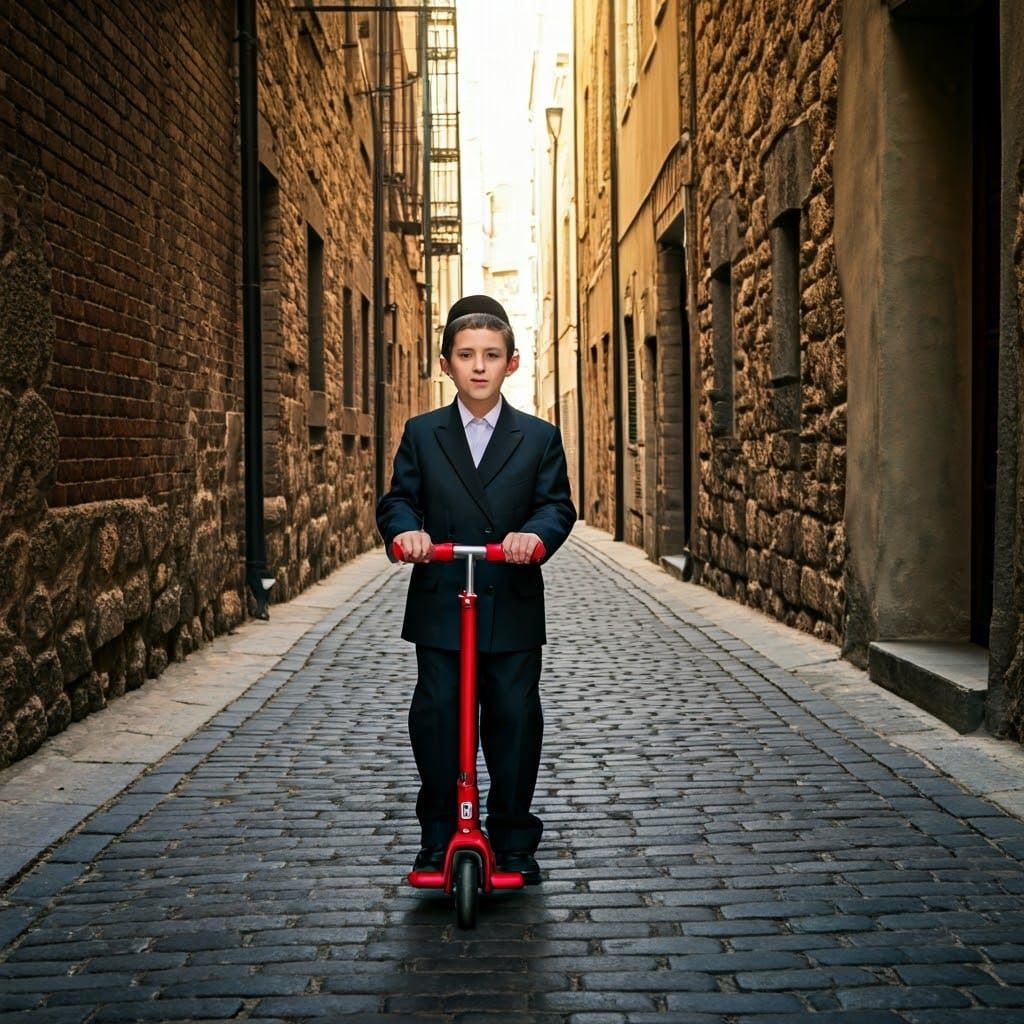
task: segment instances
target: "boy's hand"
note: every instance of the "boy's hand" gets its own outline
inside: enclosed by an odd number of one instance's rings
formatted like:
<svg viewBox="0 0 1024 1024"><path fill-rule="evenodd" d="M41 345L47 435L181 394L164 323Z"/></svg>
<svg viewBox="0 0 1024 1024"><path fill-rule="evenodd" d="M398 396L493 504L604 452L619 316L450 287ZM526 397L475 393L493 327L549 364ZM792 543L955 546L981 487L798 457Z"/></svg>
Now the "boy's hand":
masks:
<svg viewBox="0 0 1024 1024"><path fill-rule="evenodd" d="M400 547L404 555L404 560L408 562L430 562L433 550L433 543L429 534L423 531L408 531L397 535L394 540Z"/></svg>
<svg viewBox="0 0 1024 1024"><path fill-rule="evenodd" d="M530 564L535 547L542 539L534 533L524 533L510 532L503 540L501 546L505 554L505 562L513 564Z"/></svg>

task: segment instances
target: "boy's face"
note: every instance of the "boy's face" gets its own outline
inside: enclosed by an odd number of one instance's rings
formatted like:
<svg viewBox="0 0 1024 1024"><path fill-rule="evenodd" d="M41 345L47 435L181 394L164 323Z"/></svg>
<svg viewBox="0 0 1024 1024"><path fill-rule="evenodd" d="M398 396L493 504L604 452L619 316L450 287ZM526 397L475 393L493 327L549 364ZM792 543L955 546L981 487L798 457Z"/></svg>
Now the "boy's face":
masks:
<svg viewBox="0 0 1024 1024"><path fill-rule="evenodd" d="M483 415L496 405L503 381L519 367L519 356L517 352L508 358L505 340L501 332L483 328L467 328L459 331L453 342L450 359L441 358L441 369L451 377L464 404L474 415Z"/></svg>

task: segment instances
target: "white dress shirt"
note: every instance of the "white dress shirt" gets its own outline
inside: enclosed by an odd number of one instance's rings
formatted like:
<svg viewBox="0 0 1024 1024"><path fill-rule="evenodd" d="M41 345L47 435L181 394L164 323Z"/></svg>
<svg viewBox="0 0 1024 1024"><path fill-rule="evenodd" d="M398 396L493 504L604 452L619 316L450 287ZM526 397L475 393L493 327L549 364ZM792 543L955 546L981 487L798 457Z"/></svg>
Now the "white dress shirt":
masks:
<svg viewBox="0 0 1024 1024"><path fill-rule="evenodd" d="M461 398L457 396L457 403L471 453L475 467L479 465L493 432L502 408L502 399L500 395L498 401L492 409L482 418L475 417L462 402Z"/></svg>

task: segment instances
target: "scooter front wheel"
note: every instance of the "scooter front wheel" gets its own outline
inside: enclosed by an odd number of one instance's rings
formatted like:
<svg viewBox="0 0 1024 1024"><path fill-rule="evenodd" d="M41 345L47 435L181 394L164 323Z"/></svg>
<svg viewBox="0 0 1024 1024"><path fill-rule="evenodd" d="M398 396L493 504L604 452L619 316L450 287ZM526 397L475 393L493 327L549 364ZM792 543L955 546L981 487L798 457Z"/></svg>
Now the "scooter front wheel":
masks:
<svg viewBox="0 0 1024 1024"><path fill-rule="evenodd" d="M454 884L457 922L460 929L472 929L476 925L481 875L480 863L476 856L469 854L461 856L456 866Z"/></svg>

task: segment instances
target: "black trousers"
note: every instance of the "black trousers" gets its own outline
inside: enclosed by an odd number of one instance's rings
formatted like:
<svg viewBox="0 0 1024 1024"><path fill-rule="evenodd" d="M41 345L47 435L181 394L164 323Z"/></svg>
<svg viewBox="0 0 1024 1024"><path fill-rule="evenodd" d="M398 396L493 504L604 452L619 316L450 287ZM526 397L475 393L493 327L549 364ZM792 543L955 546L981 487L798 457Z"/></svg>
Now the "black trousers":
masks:
<svg viewBox="0 0 1024 1024"><path fill-rule="evenodd" d="M480 738L490 779L485 827L495 851L534 851L539 843L543 829L542 821L530 812L539 766L543 732L543 718L540 699L541 648L518 652L477 654L477 686L480 709ZM409 713L409 732L421 782L416 808L424 847L444 846L456 828L456 784L458 772L458 726L459 652L417 646L418 678Z"/></svg>

